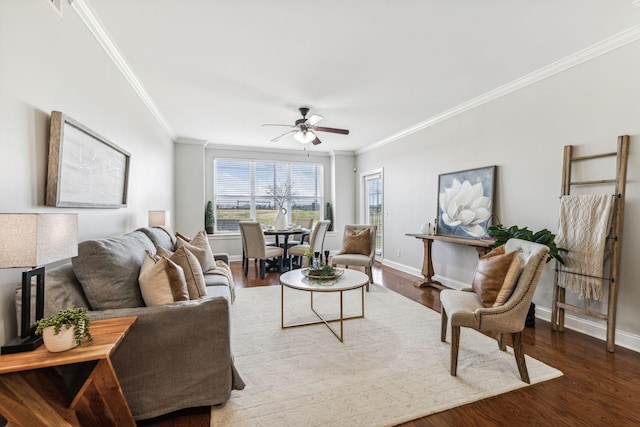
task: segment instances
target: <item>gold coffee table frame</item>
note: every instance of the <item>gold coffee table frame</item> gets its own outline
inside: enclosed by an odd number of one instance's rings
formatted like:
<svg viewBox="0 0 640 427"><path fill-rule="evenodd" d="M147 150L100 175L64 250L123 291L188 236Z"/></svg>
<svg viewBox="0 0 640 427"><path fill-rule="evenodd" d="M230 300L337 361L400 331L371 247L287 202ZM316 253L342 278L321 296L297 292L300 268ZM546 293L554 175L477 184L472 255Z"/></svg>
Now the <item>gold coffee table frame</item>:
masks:
<svg viewBox="0 0 640 427"><path fill-rule="evenodd" d="M364 296L364 287L369 283L369 279L367 275L361 272L353 270L345 269L343 275L338 278L331 281L323 282L313 279L309 279L305 277L300 269L286 272L280 276L281 288L281 328L284 329L319 324L324 323L331 332L342 342L344 331L343 324L345 320L364 318L365 313ZM319 321L285 325L285 304L284 291L285 287L297 290L306 291L310 293L310 307L314 314L318 317ZM322 292L326 293L339 292L340 296L340 317L335 319L325 319L317 312L314 306L313 296L314 292ZM344 317L343 292L361 288L361 314L356 316ZM339 334L331 327L330 323L340 321L340 327Z"/></svg>

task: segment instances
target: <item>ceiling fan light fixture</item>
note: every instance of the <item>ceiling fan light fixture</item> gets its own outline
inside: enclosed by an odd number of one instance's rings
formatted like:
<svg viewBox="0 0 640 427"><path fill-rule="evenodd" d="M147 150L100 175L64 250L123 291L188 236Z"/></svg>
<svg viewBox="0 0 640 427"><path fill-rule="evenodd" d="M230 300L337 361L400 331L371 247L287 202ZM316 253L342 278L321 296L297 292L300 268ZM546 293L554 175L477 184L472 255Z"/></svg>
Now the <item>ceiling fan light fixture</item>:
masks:
<svg viewBox="0 0 640 427"><path fill-rule="evenodd" d="M316 136L314 132L310 130L300 130L293 135L296 140L301 143L306 144L311 142L316 139Z"/></svg>

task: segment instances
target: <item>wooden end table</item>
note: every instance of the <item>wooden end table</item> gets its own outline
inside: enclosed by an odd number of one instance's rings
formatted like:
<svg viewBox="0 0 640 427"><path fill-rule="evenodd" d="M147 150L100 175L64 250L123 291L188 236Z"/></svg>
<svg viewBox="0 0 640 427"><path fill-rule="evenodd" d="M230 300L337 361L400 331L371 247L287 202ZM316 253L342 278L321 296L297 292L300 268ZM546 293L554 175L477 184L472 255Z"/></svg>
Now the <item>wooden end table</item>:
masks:
<svg viewBox="0 0 640 427"><path fill-rule="evenodd" d="M9 422L17 425L60 426L105 425L132 426L136 425L114 370L110 357L136 320L136 316L92 321L91 328L93 340L73 349L58 353L51 353L42 346L33 351L0 356L0 412ZM70 403L60 388L60 377L54 368L58 366L92 361L97 363Z"/></svg>
<svg viewBox="0 0 640 427"><path fill-rule="evenodd" d="M461 244L468 246L474 247L480 257L488 252L493 244L495 240L479 239L469 239L451 236L435 235L416 233L405 233L406 236L414 237L422 240L424 249L423 258L422 272L424 279L413 284L417 287L425 287L430 286L439 289L447 289L448 287L440 282L433 279L434 271L432 260L432 244L434 240L452 243Z"/></svg>

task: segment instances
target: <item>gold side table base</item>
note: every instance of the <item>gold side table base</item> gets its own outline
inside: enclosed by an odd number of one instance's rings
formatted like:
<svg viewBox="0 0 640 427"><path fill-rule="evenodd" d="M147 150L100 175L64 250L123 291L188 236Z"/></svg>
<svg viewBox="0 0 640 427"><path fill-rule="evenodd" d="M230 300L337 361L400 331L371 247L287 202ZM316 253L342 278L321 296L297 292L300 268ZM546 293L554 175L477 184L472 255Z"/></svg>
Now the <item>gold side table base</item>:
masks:
<svg viewBox="0 0 640 427"><path fill-rule="evenodd" d="M319 321L293 324L285 325L284 314L284 288L286 287L281 285L281 328L285 329L304 326L320 324L324 323L327 327L340 342L344 342L344 331L343 324L345 320L364 318L365 314L364 303L364 286L361 287L361 314L356 316L344 317L343 296L343 291L338 291L340 294L340 317L336 319L324 319L316 310L314 306L313 297L314 292L310 290L310 307L314 314L320 319ZM340 321L340 329L339 334L333 329L329 323Z"/></svg>

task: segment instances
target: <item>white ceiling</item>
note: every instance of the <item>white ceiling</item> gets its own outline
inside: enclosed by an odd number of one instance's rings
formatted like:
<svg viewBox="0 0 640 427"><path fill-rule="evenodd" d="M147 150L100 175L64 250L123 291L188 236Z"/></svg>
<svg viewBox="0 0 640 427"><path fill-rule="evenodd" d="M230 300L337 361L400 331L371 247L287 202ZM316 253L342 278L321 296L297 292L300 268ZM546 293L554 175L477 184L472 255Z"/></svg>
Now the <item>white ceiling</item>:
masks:
<svg viewBox="0 0 640 427"><path fill-rule="evenodd" d="M263 123L292 124L299 116L297 107L304 106L325 117L320 126L351 129L350 136L320 133L323 143L312 150L361 150L393 139L392 135L426 125L460 107L476 105L471 101L499 97L502 88L514 89L553 73L559 60L568 67L592 56L611 36L621 45L640 39L640 7L631 0L325 0L318 2L286 0L75 0L76 11L83 7L95 16L150 97L149 105L155 106L169 133L180 138L192 138L220 144L292 149L302 148L291 136L274 143L269 141L287 128L261 127Z"/></svg>

